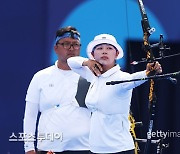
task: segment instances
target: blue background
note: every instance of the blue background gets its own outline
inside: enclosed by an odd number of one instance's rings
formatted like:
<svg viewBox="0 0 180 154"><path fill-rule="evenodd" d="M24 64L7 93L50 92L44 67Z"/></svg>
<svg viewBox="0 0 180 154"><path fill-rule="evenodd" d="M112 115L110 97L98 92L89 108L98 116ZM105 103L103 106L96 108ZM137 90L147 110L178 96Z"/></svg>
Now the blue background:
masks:
<svg viewBox="0 0 180 154"><path fill-rule="evenodd" d="M124 70L132 71L129 66L129 53L140 59L139 54L140 51L135 50L136 46L133 50L128 51L127 46L127 41L142 41L142 32L140 22L141 19L139 9L136 0L65 0L30 0L26 1L22 0L7 0L0 3L0 91L0 122L0 153L5 154L19 154L24 153L23 146L23 142L9 142L9 138L13 132L17 135L22 132L26 90L34 73L52 64L55 59L52 49L56 30L61 26L74 25L81 33L82 45L81 55L86 57L85 48L88 42L98 33L110 33L116 36L117 40L122 46L125 52L124 60L119 61ZM179 53L180 31L180 9L179 11L180 2L177 0L166 1L162 0L144 0L145 7L147 11L151 26L155 26L156 32L150 38L154 41L158 41L159 34L163 32L166 42L171 44L173 51ZM159 104L157 108L158 112L155 123L155 127L164 131L173 131L180 132L180 124L179 116L180 106L180 84L174 85L164 81L159 84ZM148 110L146 113L147 106L142 103L146 99L147 95L143 95L135 91L136 100L135 102L140 104L136 114L138 120L147 121ZM164 69L165 72L171 72L180 70L180 57L176 57L172 60L163 61ZM166 153L177 154L180 150L180 133L178 137L168 138L166 142L170 142L170 147L163 152ZM148 89L146 84L136 90L144 91ZM143 131L139 133L144 138L144 133L147 129L143 127Z"/></svg>

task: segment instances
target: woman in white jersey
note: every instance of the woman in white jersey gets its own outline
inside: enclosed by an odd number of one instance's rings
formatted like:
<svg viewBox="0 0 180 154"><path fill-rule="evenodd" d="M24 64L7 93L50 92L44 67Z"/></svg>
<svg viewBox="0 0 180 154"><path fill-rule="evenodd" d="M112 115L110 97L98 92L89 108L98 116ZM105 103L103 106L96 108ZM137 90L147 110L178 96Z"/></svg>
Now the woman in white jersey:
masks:
<svg viewBox="0 0 180 154"><path fill-rule="evenodd" d="M67 64L67 60L69 57L78 56L80 51L80 35L74 27L69 26L64 28L59 29L56 34L56 38L54 46L54 49L59 59L55 63L55 65L51 66L40 71L35 74L29 86L26 97L26 106L24 120L24 128L25 142L24 146L26 154L45 154L49 151L53 151L57 154L61 153L66 154L89 154L89 144L88 140L89 138L90 116L90 112L85 108L79 107L79 106L75 98L77 90L78 82L80 76L72 71ZM36 128L37 116L39 111L41 113L38 125L38 131L37 138L34 138ZM34 144L34 140L38 141L37 142L37 150Z"/></svg>
<svg viewBox="0 0 180 154"><path fill-rule="evenodd" d="M90 146L90 151L93 153L105 153L134 154L134 143L132 137L130 133L130 125L128 119L130 104L133 89L146 81L140 81L124 83L111 86L106 84L106 82L120 80L125 80L129 79L142 78L146 77L151 68L153 64L148 64L146 70L138 72L131 74L121 71L119 65L115 63L116 59L119 59L123 57L123 51L121 47L113 36L108 34L100 34L95 37L94 40L89 43L87 47L87 52L89 59L81 57L73 57L68 59L68 64L72 70L79 74L90 82L91 82L85 101L86 104L92 113L90 131L90 136L89 140ZM158 73L162 72L161 66L157 61L154 66L154 70Z"/></svg>

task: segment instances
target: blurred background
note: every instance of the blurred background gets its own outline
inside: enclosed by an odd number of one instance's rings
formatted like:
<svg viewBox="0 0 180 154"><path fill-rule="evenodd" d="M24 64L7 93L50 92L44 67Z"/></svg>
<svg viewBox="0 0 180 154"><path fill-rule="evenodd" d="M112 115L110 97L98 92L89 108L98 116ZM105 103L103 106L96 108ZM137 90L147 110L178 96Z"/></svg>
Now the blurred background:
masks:
<svg viewBox="0 0 180 154"><path fill-rule="evenodd" d="M56 32L60 27L71 25L77 28L80 32L82 45L81 52L81 56L86 57L86 47L89 41L93 39L95 35L102 33L109 33L115 36L124 50L125 54L124 58L118 61L122 70L131 73L145 69L145 64L141 64L134 66L129 64L135 60L140 60L145 57L141 46L143 33L140 22L141 18L137 0L57 0L30 0L26 1L22 0L8 0L0 2L0 95L0 122L0 154L24 154L23 141L20 140L23 130L23 119L24 115L26 91L34 73L55 63L56 57L53 50L53 46ZM167 134L164 143L169 143L169 147L163 150L163 154L176 154L180 152L180 122L179 118L180 112L180 77L177 77L177 84L173 84L168 80L158 80L156 89L157 93L156 113L153 132L156 132L156 138L163 137L159 131ZM159 42L159 35L163 33L164 39L164 43L172 49L163 53L166 55L180 53L180 9L179 11L180 1L176 0L167 1L161 0L144 0L145 7L150 23L151 27L155 27L156 31L150 36L150 42L155 43ZM148 104L149 82L148 82L134 90L131 109L136 121L143 121L143 127L136 129L138 138L146 138L149 111L148 110ZM175 72L180 70L180 56L161 60L160 63L162 64L164 73L168 73ZM87 87L83 89L81 84L78 93L78 97L80 105L84 106L83 100L88 84L81 82ZM156 145L152 145L152 153L156 153ZM139 143L140 148L143 152L144 143ZM158 49L154 49L155 55L159 56Z"/></svg>

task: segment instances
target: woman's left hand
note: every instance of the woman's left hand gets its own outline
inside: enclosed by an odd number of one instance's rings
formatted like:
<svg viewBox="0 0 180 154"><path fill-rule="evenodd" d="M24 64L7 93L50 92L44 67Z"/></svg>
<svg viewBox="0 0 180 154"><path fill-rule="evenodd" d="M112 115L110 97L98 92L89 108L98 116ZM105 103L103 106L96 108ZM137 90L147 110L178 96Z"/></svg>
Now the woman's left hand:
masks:
<svg viewBox="0 0 180 154"><path fill-rule="evenodd" d="M148 75L151 71L155 71L155 74L161 74L162 72L162 68L160 63L156 61L157 62L152 63L148 63L146 67L146 74Z"/></svg>

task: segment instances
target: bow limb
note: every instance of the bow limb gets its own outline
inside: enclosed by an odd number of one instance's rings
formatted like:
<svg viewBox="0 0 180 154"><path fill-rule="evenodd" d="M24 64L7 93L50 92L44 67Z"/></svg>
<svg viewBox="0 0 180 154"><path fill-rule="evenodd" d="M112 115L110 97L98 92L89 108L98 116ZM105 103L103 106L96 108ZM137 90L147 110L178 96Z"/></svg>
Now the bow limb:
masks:
<svg viewBox="0 0 180 154"><path fill-rule="evenodd" d="M147 55L147 60L151 62L152 60L153 62L155 58L151 49L150 46L149 38L151 34L155 31L155 29L150 27L150 26L146 12L142 0L138 0L138 2L141 14L142 19L141 22L142 27L143 31L143 41L144 49ZM151 140L152 136L151 136L153 128L155 115L156 96L155 91L155 82L152 78L150 81L149 98L149 108L150 112L149 123L147 135L147 141L145 145L144 152L144 154L146 154L150 153ZM148 76L154 74L153 67L150 72L147 73Z"/></svg>

